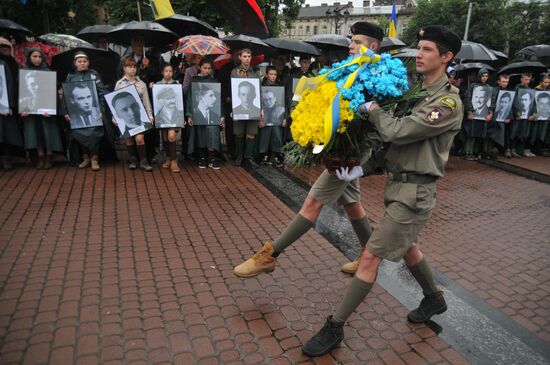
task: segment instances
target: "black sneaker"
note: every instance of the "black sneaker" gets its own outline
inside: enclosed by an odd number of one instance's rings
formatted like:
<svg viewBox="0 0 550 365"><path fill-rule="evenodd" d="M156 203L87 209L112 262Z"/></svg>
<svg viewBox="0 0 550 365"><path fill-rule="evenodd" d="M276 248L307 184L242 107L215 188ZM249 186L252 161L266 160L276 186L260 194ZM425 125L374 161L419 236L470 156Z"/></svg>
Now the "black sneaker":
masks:
<svg viewBox="0 0 550 365"><path fill-rule="evenodd" d="M146 158L140 161L140 168L145 171L150 172L154 169L152 167L149 163Z"/></svg>
<svg viewBox="0 0 550 365"><path fill-rule="evenodd" d="M272 164L279 168L282 167L283 167L283 161L278 156L274 156L271 160Z"/></svg>
<svg viewBox="0 0 550 365"><path fill-rule="evenodd" d="M242 156L237 156L235 160L234 161L234 165L237 166L241 166L242 164L243 159Z"/></svg>
<svg viewBox="0 0 550 365"><path fill-rule="evenodd" d="M302 352L306 355L312 357L322 356L338 345L344 338L343 324L337 324L332 321L332 316L329 316L323 328L306 343L302 347Z"/></svg>
<svg viewBox="0 0 550 365"><path fill-rule="evenodd" d="M252 158L246 158L246 162L248 167L252 169L256 169L260 167L260 165Z"/></svg>
<svg viewBox="0 0 550 365"><path fill-rule="evenodd" d="M268 155L264 155L262 158L261 163L262 165L266 165L266 166L270 164L269 157Z"/></svg>
<svg viewBox="0 0 550 365"><path fill-rule="evenodd" d="M215 170L219 170L220 168L220 164L218 160L216 159L211 159L208 165L208 167L209 167Z"/></svg>
<svg viewBox="0 0 550 365"><path fill-rule="evenodd" d="M415 323L423 323L429 320L433 315L437 314L441 314L447 310L447 305L443 296L443 292L439 292L424 297L421 302L418 308L413 310L409 313L407 317L410 322Z"/></svg>
<svg viewBox="0 0 550 365"><path fill-rule="evenodd" d="M198 163L198 167L202 169L205 169L206 168L208 164L206 158L200 158Z"/></svg>
<svg viewBox="0 0 550 365"><path fill-rule="evenodd" d="M134 157L129 159L129 169L131 170L135 170L137 167L137 159Z"/></svg>

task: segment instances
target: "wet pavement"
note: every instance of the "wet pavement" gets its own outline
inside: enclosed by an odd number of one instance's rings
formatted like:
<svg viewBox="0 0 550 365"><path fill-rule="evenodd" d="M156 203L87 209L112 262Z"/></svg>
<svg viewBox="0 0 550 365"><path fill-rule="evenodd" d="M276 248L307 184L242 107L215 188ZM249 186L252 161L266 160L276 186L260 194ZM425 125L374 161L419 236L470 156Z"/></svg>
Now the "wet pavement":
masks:
<svg viewBox="0 0 550 365"><path fill-rule="evenodd" d="M439 183L438 206L419 240L451 305L449 311L426 326L407 324L406 313L419 302L419 291L400 264L383 264L377 284L345 328L346 339L341 346L319 359L310 359L301 354L300 345L322 326L325 317L333 312L352 277L339 272L340 265L356 255L357 243L340 208L327 207L316 226L280 256L275 272L244 280L233 276L232 268L260 248L262 241L276 237L294 215L321 168L309 168L294 174L273 168L262 168L251 173L228 165L217 171L201 170L186 163L180 175L157 169L152 173L127 171L122 164L106 165L98 174L60 165L46 172L23 167L0 176L0 364L379 364L548 363L550 298L548 258L550 186L476 163L452 159L447 176ZM375 226L383 213L382 196L384 176L362 178L363 202Z"/></svg>

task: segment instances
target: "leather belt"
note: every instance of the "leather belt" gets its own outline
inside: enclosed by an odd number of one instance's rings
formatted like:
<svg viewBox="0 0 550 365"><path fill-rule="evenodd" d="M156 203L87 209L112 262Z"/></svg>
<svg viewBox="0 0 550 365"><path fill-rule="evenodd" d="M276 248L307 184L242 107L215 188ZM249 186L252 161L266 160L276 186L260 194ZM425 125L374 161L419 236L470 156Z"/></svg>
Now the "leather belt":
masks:
<svg viewBox="0 0 550 365"><path fill-rule="evenodd" d="M390 172L389 174L392 181L400 182L405 183L424 184L428 184L437 181L438 177L433 175L419 174L407 172L395 173Z"/></svg>

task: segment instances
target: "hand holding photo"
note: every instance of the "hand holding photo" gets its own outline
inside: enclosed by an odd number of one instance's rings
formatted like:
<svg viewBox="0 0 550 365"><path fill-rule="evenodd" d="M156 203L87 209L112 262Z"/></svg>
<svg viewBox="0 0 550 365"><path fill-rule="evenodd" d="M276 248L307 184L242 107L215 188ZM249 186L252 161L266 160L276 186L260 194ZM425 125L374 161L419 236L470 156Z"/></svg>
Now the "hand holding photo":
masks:
<svg viewBox="0 0 550 365"><path fill-rule="evenodd" d="M155 121L157 128L179 128L183 127L184 117L183 94L183 90L181 84L155 84L153 87L153 101Z"/></svg>
<svg viewBox="0 0 550 365"><path fill-rule="evenodd" d="M42 115L46 113L50 115L56 115L57 107L56 76L56 72L52 71L42 71L27 69L19 69L19 113L25 112L31 114Z"/></svg>
<svg viewBox="0 0 550 365"><path fill-rule="evenodd" d="M495 121L498 122L505 122L509 117L511 120L511 116L510 112L512 107L515 94L515 91L500 90L497 98L495 112L496 116Z"/></svg>
<svg viewBox="0 0 550 365"><path fill-rule="evenodd" d="M260 118L260 86L259 79L255 78L232 78L231 82L232 102L233 120L256 120Z"/></svg>
<svg viewBox="0 0 550 365"><path fill-rule="evenodd" d="M104 96L110 109L116 121L121 134L125 139L141 133L153 127L148 118L146 111L134 85L129 85L125 87L114 91Z"/></svg>
<svg viewBox="0 0 550 365"><path fill-rule="evenodd" d="M95 82L90 80L91 81L85 81L62 84L66 105L70 118L71 129L75 129L95 127L103 125Z"/></svg>
<svg viewBox="0 0 550 365"><path fill-rule="evenodd" d="M193 125L220 125L221 111L221 83L203 82L193 82L191 87L192 107L192 113Z"/></svg>
<svg viewBox="0 0 550 365"><path fill-rule="evenodd" d="M283 121L285 118L286 111L284 107L285 93L284 87L280 86L264 86L261 88L262 94L262 108L264 115L265 126L281 126Z"/></svg>

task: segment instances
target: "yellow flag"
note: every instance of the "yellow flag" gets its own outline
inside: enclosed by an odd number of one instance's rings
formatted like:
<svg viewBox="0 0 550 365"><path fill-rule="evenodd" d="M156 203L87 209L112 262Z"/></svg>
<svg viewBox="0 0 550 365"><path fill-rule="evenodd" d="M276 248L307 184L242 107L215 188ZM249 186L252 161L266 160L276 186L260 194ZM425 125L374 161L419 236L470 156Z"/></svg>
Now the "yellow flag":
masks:
<svg viewBox="0 0 550 365"><path fill-rule="evenodd" d="M175 14L175 13L171 5L170 0L150 0L151 8L152 8L155 19L156 20L164 18L169 17Z"/></svg>

